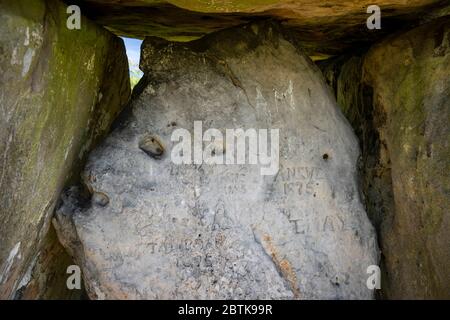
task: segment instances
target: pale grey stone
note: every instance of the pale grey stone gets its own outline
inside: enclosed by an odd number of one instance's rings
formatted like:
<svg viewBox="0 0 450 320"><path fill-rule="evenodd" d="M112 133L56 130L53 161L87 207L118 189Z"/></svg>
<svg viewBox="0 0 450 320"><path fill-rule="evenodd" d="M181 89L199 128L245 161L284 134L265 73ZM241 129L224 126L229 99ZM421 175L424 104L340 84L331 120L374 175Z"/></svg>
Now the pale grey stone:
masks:
<svg viewBox="0 0 450 320"><path fill-rule="evenodd" d="M85 181L91 192L103 192L111 200L106 207L97 206L77 196L81 190L73 187L63 195L63 203L54 220L61 241L75 256L83 271L88 293L92 298L125 299L372 299L374 292L366 287L367 266L379 264L375 232L367 217L359 195L357 180L358 143L352 130L338 108L318 69L273 24L255 24L219 32L196 42L179 45L154 38L145 39L141 66L147 75L138 87L141 92L133 102L131 113L91 155L84 172ZM179 127L193 132L194 121L203 121L203 133L207 128L228 129L280 129L280 168L275 175L261 175L261 165L176 165L171 160L171 150L177 142L171 142L171 133ZM139 148L140 139L147 134L155 136L166 152L158 159L150 157Z"/></svg>

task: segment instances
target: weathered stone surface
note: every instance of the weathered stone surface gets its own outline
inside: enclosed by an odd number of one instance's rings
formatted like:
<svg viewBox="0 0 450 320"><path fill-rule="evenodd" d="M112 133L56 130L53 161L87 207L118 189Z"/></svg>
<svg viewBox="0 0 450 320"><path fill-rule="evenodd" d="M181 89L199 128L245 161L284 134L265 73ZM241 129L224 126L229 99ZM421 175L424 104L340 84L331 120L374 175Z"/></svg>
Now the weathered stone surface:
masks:
<svg viewBox="0 0 450 320"><path fill-rule="evenodd" d="M384 271L382 290L384 298L450 298L450 237L448 231L450 227L450 175L450 145L450 106L449 102L450 86L450 19L442 19L432 23L392 37L374 46L366 55L340 58L330 63L325 63L323 69L330 83L336 89L337 99L359 135L363 152L363 188L369 216L378 230L383 259Z"/></svg>
<svg viewBox="0 0 450 320"><path fill-rule="evenodd" d="M391 0L379 0L375 2L370 0L294 0L233 0L227 1L193 0L136 0L126 1L104 0L83 0L77 2L91 19L120 35L136 37L155 36L171 40L184 41L195 39L209 33L258 19L271 18L282 21L285 27L297 31L297 40L302 42L308 53L318 58L328 54L334 55L352 47L371 42L397 29L445 14L449 14L450 7L447 0L411 0L407 1ZM382 10L382 30L368 30L366 26L367 7L374 4L379 5Z"/></svg>
<svg viewBox="0 0 450 320"><path fill-rule="evenodd" d="M87 298L84 288L72 290L68 289L66 282L68 278L67 269L69 266L74 265L74 261L68 254L66 250L59 242L53 227L50 227L49 231L46 235L41 248L23 279L22 286L15 292L14 299L31 300L44 299L49 300L60 299L69 300L78 300Z"/></svg>
<svg viewBox="0 0 450 320"><path fill-rule="evenodd" d="M101 145L92 152L83 174L88 192L103 192L110 200L106 206L95 205L81 188L73 187L63 194L63 201L54 220L60 241L72 253L83 270L87 291L91 298L194 298L328 298L370 299L374 293L366 287L366 267L378 263L378 251L374 232L361 203L356 181L356 167L359 151L356 137L340 112L317 67L281 35L277 24L253 24L223 31L188 44L172 43L149 37L144 43L141 67L147 75L137 88L141 93L133 103L131 112ZM174 164L171 157L176 143L171 141L173 130L183 128L193 133L194 121L202 121L203 129L280 129L280 167L270 175L261 175L262 165ZM148 156L139 146L141 139L149 134L158 139L165 151L159 159ZM232 150L217 148L216 157L232 154Z"/></svg>
<svg viewBox="0 0 450 320"><path fill-rule="evenodd" d="M159 158L163 155L164 149L160 142L159 142L157 138L151 135L147 134L148 135L143 136L139 142L139 148L149 155L150 156L155 158Z"/></svg>
<svg viewBox="0 0 450 320"><path fill-rule="evenodd" d="M128 66L122 42L112 34L83 18L81 31L66 29L66 6L57 1L19 1L0 1L0 4L0 128L0 298L12 298L18 288L26 284L24 278L36 258L41 241L47 233L51 215L60 192L72 172L76 171L86 152L109 128L111 122L127 101L129 94Z"/></svg>
<svg viewBox="0 0 450 320"><path fill-rule="evenodd" d="M450 297L450 210L450 68L450 20L445 20L421 27L387 40L373 47L367 55L364 62L363 81L373 89L373 104L378 116L378 126L379 138L384 148L380 160L386 168L390 168L391 173L395 210L383 218L387 225L383 230L383 250L390 286L388 291L391 298L401 297L408 298L432 297L439 298Z"/></svg>

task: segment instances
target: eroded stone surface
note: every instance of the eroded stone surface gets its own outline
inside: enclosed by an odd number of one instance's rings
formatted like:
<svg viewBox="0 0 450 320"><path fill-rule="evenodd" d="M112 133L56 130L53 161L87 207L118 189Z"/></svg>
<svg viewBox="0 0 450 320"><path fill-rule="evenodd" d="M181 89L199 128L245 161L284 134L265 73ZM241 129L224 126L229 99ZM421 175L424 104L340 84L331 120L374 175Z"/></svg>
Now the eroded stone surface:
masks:
<svg viewBox="0 0 450 320"><path fill-rule="evenodd" d="M88 293L93 298L147 298L154 299L193 298L273 298L278 299L311 298L373 298L373 291L366 288L367 266L378 263L378 251L374 231L361 204L356 181L356 165L359 153L357 140L317 69L308 58L282 37L276 24L255 24L226 30L192 43L178 44L148 37L144 44L141 64L146 80L139 85L141 92L132 105L132 112L91 155L84 172L84 179L90 192L102 192L111 199L107 206L99 206L91 202L75 186L63 194L63 205L58 209L54 223L61 241L76 258L83 270ZM280 166L274 175L261 175L261 165L176 165L171 160L171 153L176 143L170 140L174 129L184 128L193 133L194 121L202 121L203 129L279 129ZM159 159L150 157L138 147L141 139L149 134L156 137L166 151ZM215 154L218 158L232 151L225 149Z"/></svg>
<svg viewBox="0 0 450 320"><path fill-rule="evenodd" d="M13 298L17 290L26 285L29 280L28 271L33 269L33 264L37 259L39 247L47 232L52 214L60 192L71 174L81 169L80 164L87 152L109 128L114 118L128 101L130 90L127 61L122 41L109 32L84 18L82 31L66 29L66 5L54 0L42 0L30 1L0 1L0 207L0 298Z"/></svg>
<svg viewBox="0 0 450 320"><path fill-rule="evenodd" d="M393 210L384 210L381 215L381 227L382 243L387 273L386 282L388 286L386 292L388 298L433 298L448 299L450 294L450 235L448 231L450 227L450 122L450 19L446 18L401 34L384 41L371 48L364 60L363 71L363 83L373 89L373 106L376 117L375 125L381 142L379 160L375 169L391 176L392 199L387 198L381 192L382 200Z"/></svg>
<svg viewBox="0 0 450 320"><path fill-rule="evenodd" d="M84 13L98 23L105 26L117 34L135 37L156 36L175 41L186 41L198 38L213 32L259 19L271 18L282 21L285 27L297 32L297 41L301 41L309 54L318 58L339 53L352 47L372 42L381 37L400 28L442 15L449 14L450 7L447 0L379 0L375 3L371 0L294 0L231 0L227 1L195 0L136 0L126 1L104 0L78 0ZM366 20L369 16L366 11L369 6L376 4L382 9L382 30L367 30Z"/></svg>
<svg viewBox="0 0 450 320"><path fill-rule="evenodd" d="M448 19L438 19L433 23L399 34L377 44L362 56L342 57L323 64L323 70L336 92L338 103L342 106L344 113L357 130L363 150L362 164L363 188L368 215L379 233L379 241L383 255L382 293L384 298L395 299L416 299L421 298L448 299L450 295L450 240L448 231L450 227L449 178L450 107L449 103L450 81L450 24Z"/></svg>

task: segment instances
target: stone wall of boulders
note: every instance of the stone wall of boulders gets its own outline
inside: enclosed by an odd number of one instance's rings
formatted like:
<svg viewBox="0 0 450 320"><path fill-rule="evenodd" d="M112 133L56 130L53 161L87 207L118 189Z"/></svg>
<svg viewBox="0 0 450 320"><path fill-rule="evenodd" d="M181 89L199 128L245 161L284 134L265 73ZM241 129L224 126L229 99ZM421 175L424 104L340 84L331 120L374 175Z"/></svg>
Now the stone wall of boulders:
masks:
<svg viewBox="0 0 450 320"><path fill-rule="evenodd" d="M0 298L14 298L32 278L31 273L40 257L40 247L49 229L50 220L62 188L71 177L76 177L87 152L108 130L111 123L127 102L130 92L127 61L122 40L83 17L80 31L66 28L67 6L57 0L14 1L0 1L0 4L0 122Z"/></svg>
<svg viewBox="0 0 450 320"><path fill-rule="evenodd" d="M444 18L406 32L394 35L370 48L367 53L359 56L345 56L320 64L325 76L335 91L339 103L358 134L363 152L361 173L367 211L378 232L384 270L382 292L384 298L450 298L450 292L450 195L450 53L450 20Z"/></svg>

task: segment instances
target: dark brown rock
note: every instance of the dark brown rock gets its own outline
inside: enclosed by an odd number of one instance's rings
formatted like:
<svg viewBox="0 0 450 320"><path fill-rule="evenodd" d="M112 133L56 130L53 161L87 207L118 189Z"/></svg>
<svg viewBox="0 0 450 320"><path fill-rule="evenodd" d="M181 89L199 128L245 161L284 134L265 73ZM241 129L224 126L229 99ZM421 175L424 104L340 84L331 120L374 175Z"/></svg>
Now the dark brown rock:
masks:
<svg viewBox="0 0 450 320"><path fill-rule="evenodd" d="M305 50L316 58L337 54L353 46L371 42L399 28L403 28L440 15L448 14L448 1L436 0L412 0L408 1L388 0L380 0L375 2L371 0L356 1L352 0L323 0L319 1L301 0L231 0L227 1L181 0L139 0L125 1L103 0L81 0L80 3L85 14L98 23L120 35L143 38L147 36L161 37L174 41L188 41L201 37L206 34L259 19L275 19L283 22L285 28L293 30L297 33L297 41L301 41ZM370 16L366 12L367 6L378 4L382 10L382 30L367 30L366 19Z"/></svg>
<svg viewBox="0 0 450 320"><path fill-rule="evenodd" d="M373 46L366 55L340 58L321 65L323 72L336 93L338 101L360 138L362 149L362 181L367 211L378 231L384 266L382 291L385 298L450 298L450 292L450 216L450 160L450 103L450 19L441 19L435 22L391 37Z"/></svg>

